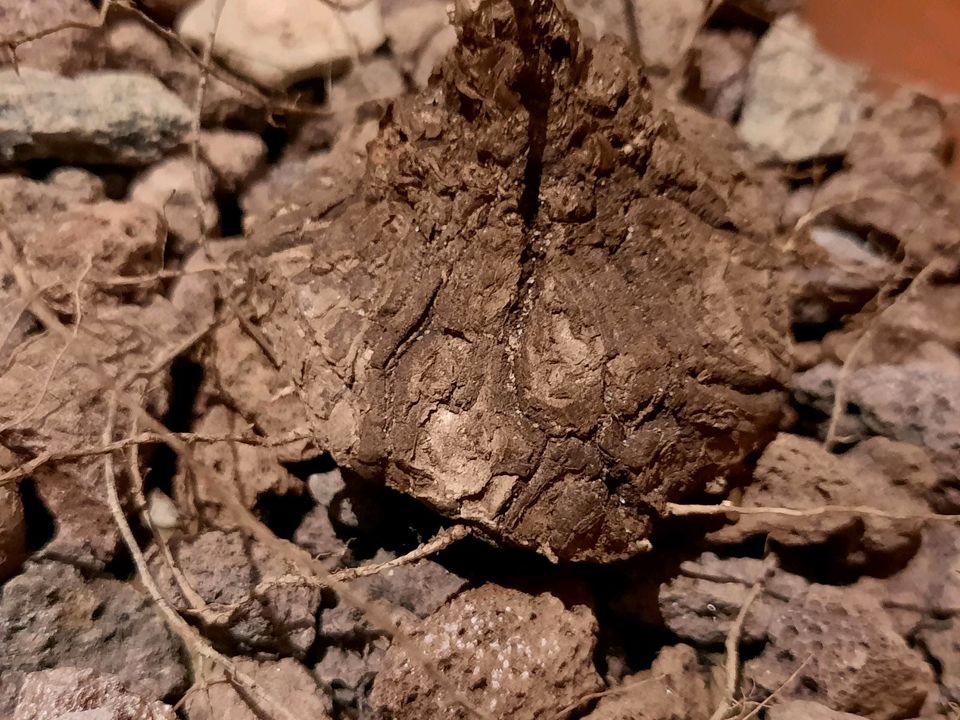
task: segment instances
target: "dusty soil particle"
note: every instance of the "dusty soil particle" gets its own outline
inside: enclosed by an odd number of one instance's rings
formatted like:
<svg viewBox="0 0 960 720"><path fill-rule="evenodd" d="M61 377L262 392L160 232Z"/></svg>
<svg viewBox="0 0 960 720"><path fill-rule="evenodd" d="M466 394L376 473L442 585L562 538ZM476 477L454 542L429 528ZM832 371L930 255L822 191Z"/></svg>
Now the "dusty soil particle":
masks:
<svg viewBox="0 0 960 720"><path fill-rule="evenodd" d="M448 514L485 525L505 539L565 560L611 560L636 553L664 502L700 490L706 480L740 472L745 457L765 443L778 420L785 361L783 308L778 304L772 247L760 233L774 225L761 204L760 185L727 149L707 121L674 116L657 106L637 65L615 41L591 48L581 42L568 16L553 10L524 18L536 43L518 42L514 14L506 2L484 4L463 32L463 42L444 61L439 78L421 97L397 100L370 152L366 176L357 198L314 211L313 227L301 225L300 238L312 245L256 260L263 327L299 389L318 435L340 464L366 475L376 474ZM277 237L260 234L255 245L267 256Z"/></svg>
<svg viewBox="0 0 960 720"><path fill-rule="evenodd" d="M592 664L596 625L592 612L582 605L567 611L559 600L545 593L536 597L490 584L465 592L420 623L412 624L407 629L429 659L436 664L445 677L479 708L495 716L527 720L552 717L563 708L603 685ZM469 716L395 644L387 653L371 694L371 705L395 720L420 720L424 718L465 718Z"/></svg>
<svg viewBox="0 0 960 720"><path fill-rule="evenodd" d="M147 598L127 583L103 579L85 581L77 570L67 565L47 562L28 565L25 571L5 585L0 596L0 644L4 649L0 662L0 715L12 717L18 690L28 673L54 666L71 666L116 675L129 691L148 699L163 699L185 689L187 674L180 657L181 648Z"/></svg>

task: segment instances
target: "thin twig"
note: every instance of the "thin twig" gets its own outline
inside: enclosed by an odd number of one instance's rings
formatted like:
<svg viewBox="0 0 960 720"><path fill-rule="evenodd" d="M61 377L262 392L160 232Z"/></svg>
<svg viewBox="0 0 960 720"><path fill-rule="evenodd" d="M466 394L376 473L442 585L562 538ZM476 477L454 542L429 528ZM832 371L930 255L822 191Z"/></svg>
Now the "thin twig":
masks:
<svg viewBox="0 0 960 720"><path fill-rule="evenodd" d="M46 452L0 475L0 486L16 482L30 476L40 468L49 464L80 459L107 454L137 445L169 443L172 437L178 444L213 443L237 443L259 447L278 447L314 437L310 433L298 432L280 436L266 437L233 434L213 435L189 432L167 432L149 431L101 445L89 446Z"/></svg>
<svg viewBox="0 0 960 720"><path fill-rule="evenodd" d="M674 503L666 503L666 515L675 517L688 516L741 515L769 515L799 518L809 518L832 514L842 514L869 517L875 517L890 520L913 521L924 523L942 522L947 523L960 523L960 515L922 514L890 511L864 506L851 506L829 505L806 509L799 509L780 507L750 506L738 506L725 502L718 505L709 505Z"/></svg>

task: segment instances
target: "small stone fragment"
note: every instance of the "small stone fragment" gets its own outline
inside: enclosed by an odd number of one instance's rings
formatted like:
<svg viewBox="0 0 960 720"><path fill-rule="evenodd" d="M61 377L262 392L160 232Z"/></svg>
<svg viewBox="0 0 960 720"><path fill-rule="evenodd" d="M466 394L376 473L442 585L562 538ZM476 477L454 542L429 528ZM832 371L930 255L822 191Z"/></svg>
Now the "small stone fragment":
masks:
<svg viewBox="0 0 960 720"><path fill-rule="evenodd" d="M854 437L874 434L927 448L942 481L955 486L960 480L960 371L946 363L916 361L898 365L873 365L861 368L850 374L846 386L848 408L857 407L857 413L846 412L842 433L850 431ZM799 399L827 414L831 411L835 384L840 368L833 364L824 364L794 376L793 385Z"/></svg>
<svg viewBox="0 0 960 720"><path fill-rule="evenodd" d="M101 177L82 168L60 167L53 171L47 178L46 182L56 189L76 198L79 202L90 203L106 200L105 184Z"/></svg>
<svg viewBox="0 0 960 720"><path fill-rule="evenodd" d="M120 70L133 70L154 76L178 96L189 107L194 107L196 100L196 88L201 68L183 49L173 46L138 20L122 20L111 25L105 36L109 67ZM263 105L249 90L256 90L252 85L248 89L244 82L238 79L231 85L209 74L201 114L204 124L218 126L226 123L254 130L262 128L266 123Z"/></svg>
<svg viewBox="0 0 960 720"><path fill-rule="evenodd" d="M58 32L21 45L16 49L16 60L19 67L49 71L60 74L70 74L96 67L102 58L99 34L93 29L67 28ZM4 39L29 36L42 31L68 23L81 23L95 26L98 21L98 14L92 5L86 0L1 0L0 5L0 36ZM0 67L12 65L10 54L5 50L0 56Z"/></svg>
<svg viewBox="0 0 960 720"><path fill-rule="evenodd" d="M385 41L379 0L374 0L343 8L312 0L276 0L266 5L259 0L227 0L219 20L213 54L238 73L267 88L281 90L298 81L342 71L355 57L369 54ZM176 23L177 32L189 43L201 47L207 45L216 15L218 0L199 0L181 14Z"/></svg>
<svg viewBox="0 0 960 720"><path fill-rule="evenodd" d="M723 645L731 626L754 585L764 576L765 569L763 561L751 558L718 558L714 553L705 553L696 560L683 562L679 575L661 586L659 594L659 608L666 626L681 638L702 645ZM751 606L746 616L741 636L744 643L755 643L766 639L769 625L786 604L806 593L807 583L801 577L777 570L765 583L765 590Z"/></svg>
<svg viewBox="0 0 960 720"><path fill-rule="evenodd" d="M893 620L899 632L905 637L913 637L924 618L950 616L960 610L960 527L954 524L942 523L931 523L924 528L920 545L915 555L903 569L886 577L879 578L866 576L857 581L857 586L866 593L881 600Z"/></svg>
<svg viewBox="0 0 960 720"><path fill-rule="evenodd" d="M684 95L714 116L732 123L741 108L746 87L749 63L756 44L755 36L751 32L740 30L729 31L706 30L699 34L694 41L692 66L687 72L689 76Z"/></svg>
<svg viewBox="0 0 960 720"><path fill-rule="evenodd" d="M267 146L260 136L254 133L218 129L202 131L200 137L200 151L203 158L216 175L218 188L227 193L238 193L260 171L266 162Z"/></svg>
<svg viewBox="0 0 960 720"><path fill-rule="evenodd" d="M405 628L429 661L441 666L444 677L475 706L496 717L527 720L555 717L562 710L603 685L593 665L596 622L590 610L581 605L567 611L558 599L548 594L535 596L489 584L462 594L423 621ZM396 720L420 720L436 716L441 707L448 718L458 719L471 717L463 708L453 703L440 685L409 659L403 649L394 645L388 650L370 696L372 707Z"/></svg>
<svg viewBox="0 0 960 720"><path fill-rule="evenodd" d="M129 691L147 700L164 698L186 688L187 674L181 662L181 647L155 610L150 600L129 584L107 579L85 581L76 569L66 564L46 562L28 564L24 572L6 583L0 595L0 689L0 716L13 717L17 694L26 677L32 672L56 666L70 666L103 674L114 674Z"/></svg>
<svg viewBox="0 0 960 720"><path fill-rule="evenodd" d="M942 103L932 96L910 89L900 89L889 98L876 101L871 108L871 112L860 121L853 136L848 155L848 162L854 166L859 162L883 158L893 161L898 156L914 153L928 154L939 159L943 159L950 140L947 124L947 113Z"/></svg>
<svg viewBox="0 0 960 720"><path fill-rule="evenodd" d="M629 0L632 6L632 14L625 13L623 0L570 0L567 4L579 20L585 36L595 41L602 41L605 36L616 35L629 43L632 32L636 33L643 62L653 74L664 74L677 66L689 50L704 18L704 13L708 3L704 0ZM635 17L635 28L631 31L629 24Z"/></svg>
<svg viewBox="0 0 960 720"><path fill-rule="evenodd" d="M455 46L457 38L455 28L450 24L446 2L442 0L406 0L398 3L391 3L384 8L384 26L391 50L401 67L413 80L417 88L423 88L442 57Z"/></svg>
<svg viewBox="0 0 960 720"><path fill-rule="evenodd" d="M815 700L835 710L869 717L875 720L896 720L915 716L934 686L933 671L916 651L911 649L897 632L878 600L855 589L811 584L806 594L782 605L768 629L769 643L760 656L745 663L744 678L766 693L777 691L780 698L798 698Z"/></svg>
<svg viewBox="0 0 960 720"><path fill-rule="evenodd" d="M746 488L739 504L745 507L779 507L810 510L827 505L867 507L920 516L932 512L926 500L937 485L937 474L925 451L915 446L879 437L869 438L841 456L830 453L818 440L781 433L766 449L758 462L753 481ZM710 535L713 541L739 543L754 535L762 534L781 544L796 546L825 543L832 537L845 536L847 553L844 562L853 565L862 564L876 555L892 556L909 554L919 540L920 522L836 514L815 517L793 518L781 516L743 515L733 524Z"/></svg>
<svg viewBox="0 0 960 720"><path fill-rule="evenodd" d="M688 645L668 646L661 650L650 669L625 678L621 688L610 688L615 691L603 698L592 712L585 716L582 720L674 720L680 718L687 720L708 720L716 704L708 673L700 663L695 650Z"/></svg>
<svg viewBox="0 0 960 720"><path fill-rule="evenodd" d="M195 449L194 456L198 462L213 469L214 483L225 477L232 478L238 498L247 508L253 509L261 495L268 493L277 496L301 493L304 485L283 466L275 448L244 444L238 444L234 447L224 443L211 443ZM248 432L249 424L234 410L218 404L210 407L197 423L196 432L212 435L239 435ZM202 484L197 491L204 497L210 492L209 499L215 502L216 494Z"/></svg>
<svg viewBox="0 0 960 720"><path fill-rule="evenodd" d="M238 606L225 621L213 623L220 641L242 653L259 651L283 653L301 659L312 646L316 634L315 620L320 601L320 588L285 584L257 589L292 571L284 561L271 554L267 548L237 531L227 532L217 530L204 532L195 538L171 542L171 551L185 578L206 603ZM154 557L152 565L157 581L178 608L189 607L160 557Z"/></svg>
<svg viewBox="0 0 960 720"><path fill-rule="evenodd" d="M762 159L790 163L843 154L848 150L862 109L861 88L866 72L829 56L817 44L812 30L793 14L778 19L761 40L752 59L742 115L738 127L740 135Z"/></svg>
<svg viewBox="0 0 960 720"><path fill-rule="evenodd" d="M196 165L188 155L169 157L149 168L134 180L129 189L129 199L152 208L164 217L171 233L178 238L185 248L200 243L202 239L218 234L219 210L214 198L215 182L213 173L203 161ZM203 216L199 218L198 197L202 208Z"/></svg>
<svg viewBox="0 0 960 720"><path fill-rule="evenodd" d="M348 552L345 542L338 537L329 515L329 510L323 506L313 508L304 517L293 536L293 542L308 551L314 558L326 561L328 568L333 569L339 566L341 562Z"/></svg>
<svg viewBox="0 0 960 720"><path fill-rule="evenodd" d="M0 162L9 163L37 159L54 159L69 163L95 164L144 165L158 160L170 150L182 143L190 129L191 114L186 105L153 77L133 72L95 72L67 78L40 71L24 69L19 75L11 69L0 70L0 95L5 99L0 111Z"/></svg>
<svg viewBox="0 0 960 720"><path fill-rule="evenodd" d="M266 696L294 714L295 717L313 720L330 720L331 702L317 685L307 669L296 660L285 658L278 661L260 661L239 657L233 659L239 671L249 676ZM246 694L241 696L231 682L215 682L224 678L223 670L218 667L209 676L210 685L205 691L190 694L183 705L187 720L259 720L264 717L277 717L276 710L260 698Z"/></svg>
<svg viewBox="0 0 960 720"><path fill-rule="evenodd" d="M13 720L73 720L75 713L78 720L87 718L86 713L100 712L106 720L176 720L176 714L170 706L156 700L147 700L126 690L119 678L110 674L99 675L89 668L62 667L54 669L32 672L26 676L20 690Z"/></svg>
<svg viewBox="0 0 960 720"><path fill-rule="evenodd" d="M24 520L23 507L18 487L14 485L0 486L0 583L16 573L26 557L26 528ZM6 453L5 447L0 452Z"/></svg>
<svg viewBox="0 0 960 720"><path fill-rule="evenodd" d="M858 312L896 272L897 265L879 249L850 231L828 225L818 225L808 229L809 243L802 247L802 256L795 267L790 268L792 310L793 322L800 325L814 325L831 323Z"/></svg>

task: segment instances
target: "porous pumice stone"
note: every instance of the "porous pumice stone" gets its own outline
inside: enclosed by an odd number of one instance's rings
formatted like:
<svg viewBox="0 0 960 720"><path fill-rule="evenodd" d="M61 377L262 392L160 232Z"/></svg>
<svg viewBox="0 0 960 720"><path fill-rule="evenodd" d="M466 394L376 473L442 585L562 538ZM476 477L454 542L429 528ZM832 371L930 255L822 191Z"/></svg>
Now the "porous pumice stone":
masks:
<svg viewBox="0 0 960 720"><path fill-rule="evenodd" d="M302 211L294 232L290 220L253 238L257 319L312 416L313 432L341 465L417 497L446 515L485 527L504 542L526 546L554 559L608 561L638 553L664 507L744 468L744 460L772 438L779 419L788 356L769 197L728 147L733 141L705 118L660 108L637 62L615 39L592 46L580 40L576 23L562 6L543 0L485 1L461 30L461 39L422 94L395 101L369 149L366 173L355 187L317 188L317 202Z"/></svg>

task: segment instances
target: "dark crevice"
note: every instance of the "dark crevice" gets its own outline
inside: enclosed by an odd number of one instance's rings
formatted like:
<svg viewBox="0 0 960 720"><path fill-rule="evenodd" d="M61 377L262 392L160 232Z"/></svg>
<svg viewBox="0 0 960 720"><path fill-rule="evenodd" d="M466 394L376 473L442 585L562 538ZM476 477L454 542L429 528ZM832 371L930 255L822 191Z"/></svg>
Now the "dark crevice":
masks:
<svg viewBox="0 0 960 720"><path fill-rule="evenodd" d="M544 155L547 143L549 111L554 87L554 79L551 67L552 63L569 56L570 48L562 39L555 39L548 52L542 47L546 40L545 30L538 22L538 17L529 0L511 0L518 30L518 42L525 59L515 90L528 113L527 142L527 154L524 172L524 185L519 204L520 214L528 228L533 226L539 211Z"/></svg>
<svg viewBox="0 0 960 720"><path fill-rule="evenodd" d="M52 540L56 532L56 524L54 516L43 502L38 494L35 482L31 477L20 483L20 493L23 507L26 530L26 543L27 551L31 553L39 550Z"/></svg>

